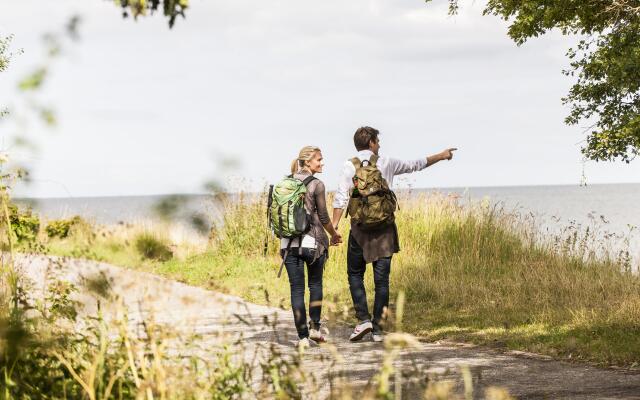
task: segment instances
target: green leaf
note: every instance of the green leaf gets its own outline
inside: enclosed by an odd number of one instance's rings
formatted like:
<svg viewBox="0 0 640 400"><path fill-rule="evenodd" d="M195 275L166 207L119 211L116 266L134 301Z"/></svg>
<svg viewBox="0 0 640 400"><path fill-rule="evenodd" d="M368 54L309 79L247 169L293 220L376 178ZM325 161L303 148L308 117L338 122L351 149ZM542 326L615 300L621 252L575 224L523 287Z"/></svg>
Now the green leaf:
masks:
<svg viewBox="0 0 640 400"><path fill-rule="evenodd" d="M43 68L39 68L19 82L18 86L20 90L25 91L35 90L41 87L45 79L47 72L47 68L41 67Z"/></svg>

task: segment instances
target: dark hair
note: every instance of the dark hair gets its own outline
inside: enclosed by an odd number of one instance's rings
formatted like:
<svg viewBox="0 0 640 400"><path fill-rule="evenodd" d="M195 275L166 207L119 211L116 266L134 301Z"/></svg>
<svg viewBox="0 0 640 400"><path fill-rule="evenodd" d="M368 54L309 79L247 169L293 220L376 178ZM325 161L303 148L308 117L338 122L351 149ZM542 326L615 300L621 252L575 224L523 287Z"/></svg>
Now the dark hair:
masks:
<svg viewBox="0 0 640 400"><path fill-rule="evenodd" d="M377 141L378 139L379 132L377 129L367 126L361 127L357 129L354 135L354 144L357 151L365 150L369 149L369 145L370 141Z"/></svg>

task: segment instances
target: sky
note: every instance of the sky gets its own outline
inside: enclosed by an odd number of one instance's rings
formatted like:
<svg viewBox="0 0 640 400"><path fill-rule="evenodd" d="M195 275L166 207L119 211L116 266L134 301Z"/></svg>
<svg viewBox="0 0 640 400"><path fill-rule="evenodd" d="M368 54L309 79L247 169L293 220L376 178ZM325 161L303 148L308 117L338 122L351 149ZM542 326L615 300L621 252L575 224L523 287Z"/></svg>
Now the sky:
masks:
<svg viewBox="0 0 640 400"><path fill-rule="evenodd" d="M407 159L423 158L449 147L459 147L454 159L397 180L398 187L456 187L579 184L584 169L588 183L640 182L640 163L583 163L580 148L586 126L566 126L563 121L569 110L560 102L573 81L560 72L567 67L566 51L575 40L554 32L518 47L506 36L506 23L493 16L482 16L483 1L463 1L458 16L447 16L447 1L397 0L285 0L269 1L229 0L192 0L185 20L179 19L171 31L163 17L123 19L112 1L92 0L23 1L6 2L0 15L0 35L14 34L12 47L23 52L15 56L8 71L0 75L0 103L19 110L16 82L43 60L42 34L61 29L73 13L82 16L79 42L68 45L52 66L50 77L38 98L55 109L59 125L52 130L31 122L26 130L38 145L37 153L13 152L8 143L17 126L12 118L0 124L1 143L14 159L29 163L33 183L17 188L18 195L40 197L135 195L202 192L204 183L213 179L227 184L230 189L258 190L283 176L301 147L312 144L322 148L325 161L323 179L330 191L336 186L342 163L354 155L353 132L365 124L381 130L381 155ZM234 168L223 168L221 160L235 160Z"/></svg>

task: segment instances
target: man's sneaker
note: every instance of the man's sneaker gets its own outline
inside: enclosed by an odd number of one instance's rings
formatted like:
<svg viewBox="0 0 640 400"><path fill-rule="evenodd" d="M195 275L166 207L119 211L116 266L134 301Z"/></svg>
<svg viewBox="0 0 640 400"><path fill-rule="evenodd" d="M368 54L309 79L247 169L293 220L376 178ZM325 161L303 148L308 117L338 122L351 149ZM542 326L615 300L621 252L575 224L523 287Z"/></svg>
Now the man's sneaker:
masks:
<svg viewBox="0 0 640 400"><path fill-rule="evenodd" d="M317 343L323 343L327 341L326 337L320 329L315 329L311 328L309 331L309 339Z"/></svg>
<svg viewBox="0 0 640 400"><path fill-rule="evenodd" d="M383 342L384 340L384 336L382 332L375 332L372 334L372 338L374 342Z"/></svg>
<svg viewBox="0 0 640 400"><path fill-rule="evenodd" d="M349 340L352 341L357 341L361 340L364 336L372 331L373 327L371 322L370 321L366 321L360 323L355 327L353 332L350 336Z"/></svg>

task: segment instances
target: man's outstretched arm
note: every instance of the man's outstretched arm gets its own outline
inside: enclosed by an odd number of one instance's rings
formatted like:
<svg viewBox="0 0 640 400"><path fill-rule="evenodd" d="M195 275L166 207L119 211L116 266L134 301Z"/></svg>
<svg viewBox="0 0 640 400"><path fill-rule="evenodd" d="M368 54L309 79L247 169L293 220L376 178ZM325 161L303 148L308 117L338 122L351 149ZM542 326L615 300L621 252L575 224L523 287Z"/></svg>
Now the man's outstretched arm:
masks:
<svg viewBox="0 0 640 400"><path fill-rule="evenodd" d="M455 148L450 148L428 157L415 160L408 161L392 158L389 159L389 163L390 167L393 172L393 175L398 175L416 172L424 169L442 160L450 160L453 156L453 151L458 150Z"/></svg>

